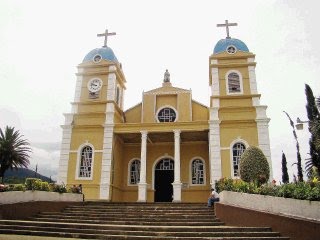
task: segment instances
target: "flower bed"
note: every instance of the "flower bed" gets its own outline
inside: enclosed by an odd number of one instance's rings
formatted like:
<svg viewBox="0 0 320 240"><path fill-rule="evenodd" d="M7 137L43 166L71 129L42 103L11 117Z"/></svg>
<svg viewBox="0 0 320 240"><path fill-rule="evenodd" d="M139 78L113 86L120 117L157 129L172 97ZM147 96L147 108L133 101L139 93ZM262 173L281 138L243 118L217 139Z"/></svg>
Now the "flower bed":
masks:
<svg viewBox="0 0 320 240"><path fill-rule="evenodd" d="M253 183L248 183L238 179L237 180L224 178L216 182L216 188L217 192L228 191L255 194L273 196L287 198L291 198L303 200L320 201L320 182L316 179L312 181L306 182L291 183L279 185L271 184L267 184L259 186Z"/></svg>

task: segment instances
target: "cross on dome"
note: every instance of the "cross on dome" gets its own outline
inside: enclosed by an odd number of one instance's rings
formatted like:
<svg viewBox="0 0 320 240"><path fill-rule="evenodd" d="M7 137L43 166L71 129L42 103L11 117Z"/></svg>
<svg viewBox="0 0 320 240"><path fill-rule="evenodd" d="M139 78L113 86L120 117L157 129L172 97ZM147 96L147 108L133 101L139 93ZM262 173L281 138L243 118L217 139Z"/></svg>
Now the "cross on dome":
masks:
<svg viewBox="0 0 320 240"><path fill-rule="evenodd" d="M237 23L229 23L228 20L225 20L225 24L217 24L217 27L226 27L227 37L226 38L230 39L231 37L229 35L229 26L237 26Z"/></svg>
<svg viewBox="0 0 320 240"><path fill-rule="evenodd" d="M110 32L109 34L108 29L107 30L106 28L105 33L97 34L97 37L105 37L104 42L103 48L104 46L106 49L107 45L107 42L108 36L116 35L116 33L114 32Z"/></svg>

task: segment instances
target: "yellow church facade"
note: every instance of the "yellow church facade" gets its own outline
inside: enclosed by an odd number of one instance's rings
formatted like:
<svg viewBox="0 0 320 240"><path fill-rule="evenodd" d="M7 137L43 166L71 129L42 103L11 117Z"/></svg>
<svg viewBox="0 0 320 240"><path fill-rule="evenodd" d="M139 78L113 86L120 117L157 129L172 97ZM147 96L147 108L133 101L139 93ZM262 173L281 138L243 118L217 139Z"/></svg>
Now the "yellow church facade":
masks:
<svg viewBox="0 0 320 240"><path fill-rule="evenodd" d="M251 145L260 147L266 156L272 170L268 124L270 119L266 115L266 106L260 105L260 94L258 93L255 72L255 56L242 41L228 36L217 43L209 59L209 68L210 106L206 106L192 99L192 91L172 85L169 72L165 72L163 82L159 83L159 87L142 93L142 102L126 110L123 109L126 86L126 78L121 66L111 48L106 45L89 52L78 66L76 88L71 113L65 114L65 119L60 156L58 181L69 186L82 184L83 191L86 199L119 202L203 202L207 200L210 189L222 177L239 178L239 159L244 150ZM111 35L106 31L105 36Z"/></svg>

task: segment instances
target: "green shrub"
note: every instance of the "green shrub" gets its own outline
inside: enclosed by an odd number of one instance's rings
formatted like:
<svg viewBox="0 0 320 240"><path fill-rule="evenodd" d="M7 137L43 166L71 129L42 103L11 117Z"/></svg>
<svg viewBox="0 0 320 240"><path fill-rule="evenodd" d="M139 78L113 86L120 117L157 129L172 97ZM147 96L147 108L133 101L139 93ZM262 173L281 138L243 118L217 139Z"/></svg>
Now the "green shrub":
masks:
<svg viewBox="0 0 320 240"><path fill-rule="evenodd" d="M50 191L55 192L64 193L68 192L66 186L62 184L62 185L57 184L53 183L50 183L49 186Z"/></svg>
<svg viewBox="0 0 320 240"><path fill-rule="evenodd" d="M268 181L270 174L270 170L268 162L265 156L259 147L251 146L250 147L246 149L244 153L242 155L240 161L240 176L243 181L248 182L253 182L259 185L260 185Z"/></svg>
<svg viewBox="0 0 320 240"><path fill-rule="evenodd" d="M40 186L41 187L37 186L39 185L39 181L41 181L40 179L34 178L26 178L25 184L26 188L26 190L40 190L35 188L40 188L42 187Z"/></svg>
<svg viewBox="0 0 320 240"><path fill-rule="evenodd" d="M49 187L49 183L47 182L41 182L41 191L49 191L50 190Z"/></svg>
<svg viewBox="0 0 320 240"><path fill-rule="evenodd" d="M24 184L14 184L13 187L12 191L25 191L26 189Z"/></svg>

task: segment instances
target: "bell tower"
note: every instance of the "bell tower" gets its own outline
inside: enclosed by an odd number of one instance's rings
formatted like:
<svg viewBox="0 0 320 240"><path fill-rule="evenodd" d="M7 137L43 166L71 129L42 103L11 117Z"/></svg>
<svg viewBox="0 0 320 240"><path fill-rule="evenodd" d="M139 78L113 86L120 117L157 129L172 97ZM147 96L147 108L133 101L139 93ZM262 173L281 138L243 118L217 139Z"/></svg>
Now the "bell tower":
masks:
<svg viewBox="0 0 320 240"><path fill-rule="evenodd" d="M267 158L270 168L270 179L272 179L272 170L270 146L268 124L270 120L266 114L267 106L260 105L260 95L257 88L255 69L256 65L255 56L241 40L230 37L229 26L237 26L237 23L229 23L226 19L225 24L218 24L217 27L226 27L227 37L218 41L214 48L213 53L209 58L209 84L211 91L210 103L209 136L210 180L212 187L216 181L223 177L239 178L239 162L241 155L245 149L251 145L260 147Z"/></svg>
<svg viewBox="0 0 320 240"><path fill-rule="evenodd" d="M123 103L126 80L121 66L112 49L107 46L108 37L117 33L110 33L107 29L104 33L96 35L99 37L104 36L104 45L89 52L78 66L78 68L74 102L71 103L72 107L71 113L65 114L65 124L62 126L63 130L63 136L60 156L58 181L70 185L74 185L82 184L84 192L89 199L99 199L110 200L110 186L112 170L113 140L114 137L113 130L115 122L123 122Z"/></svg>

